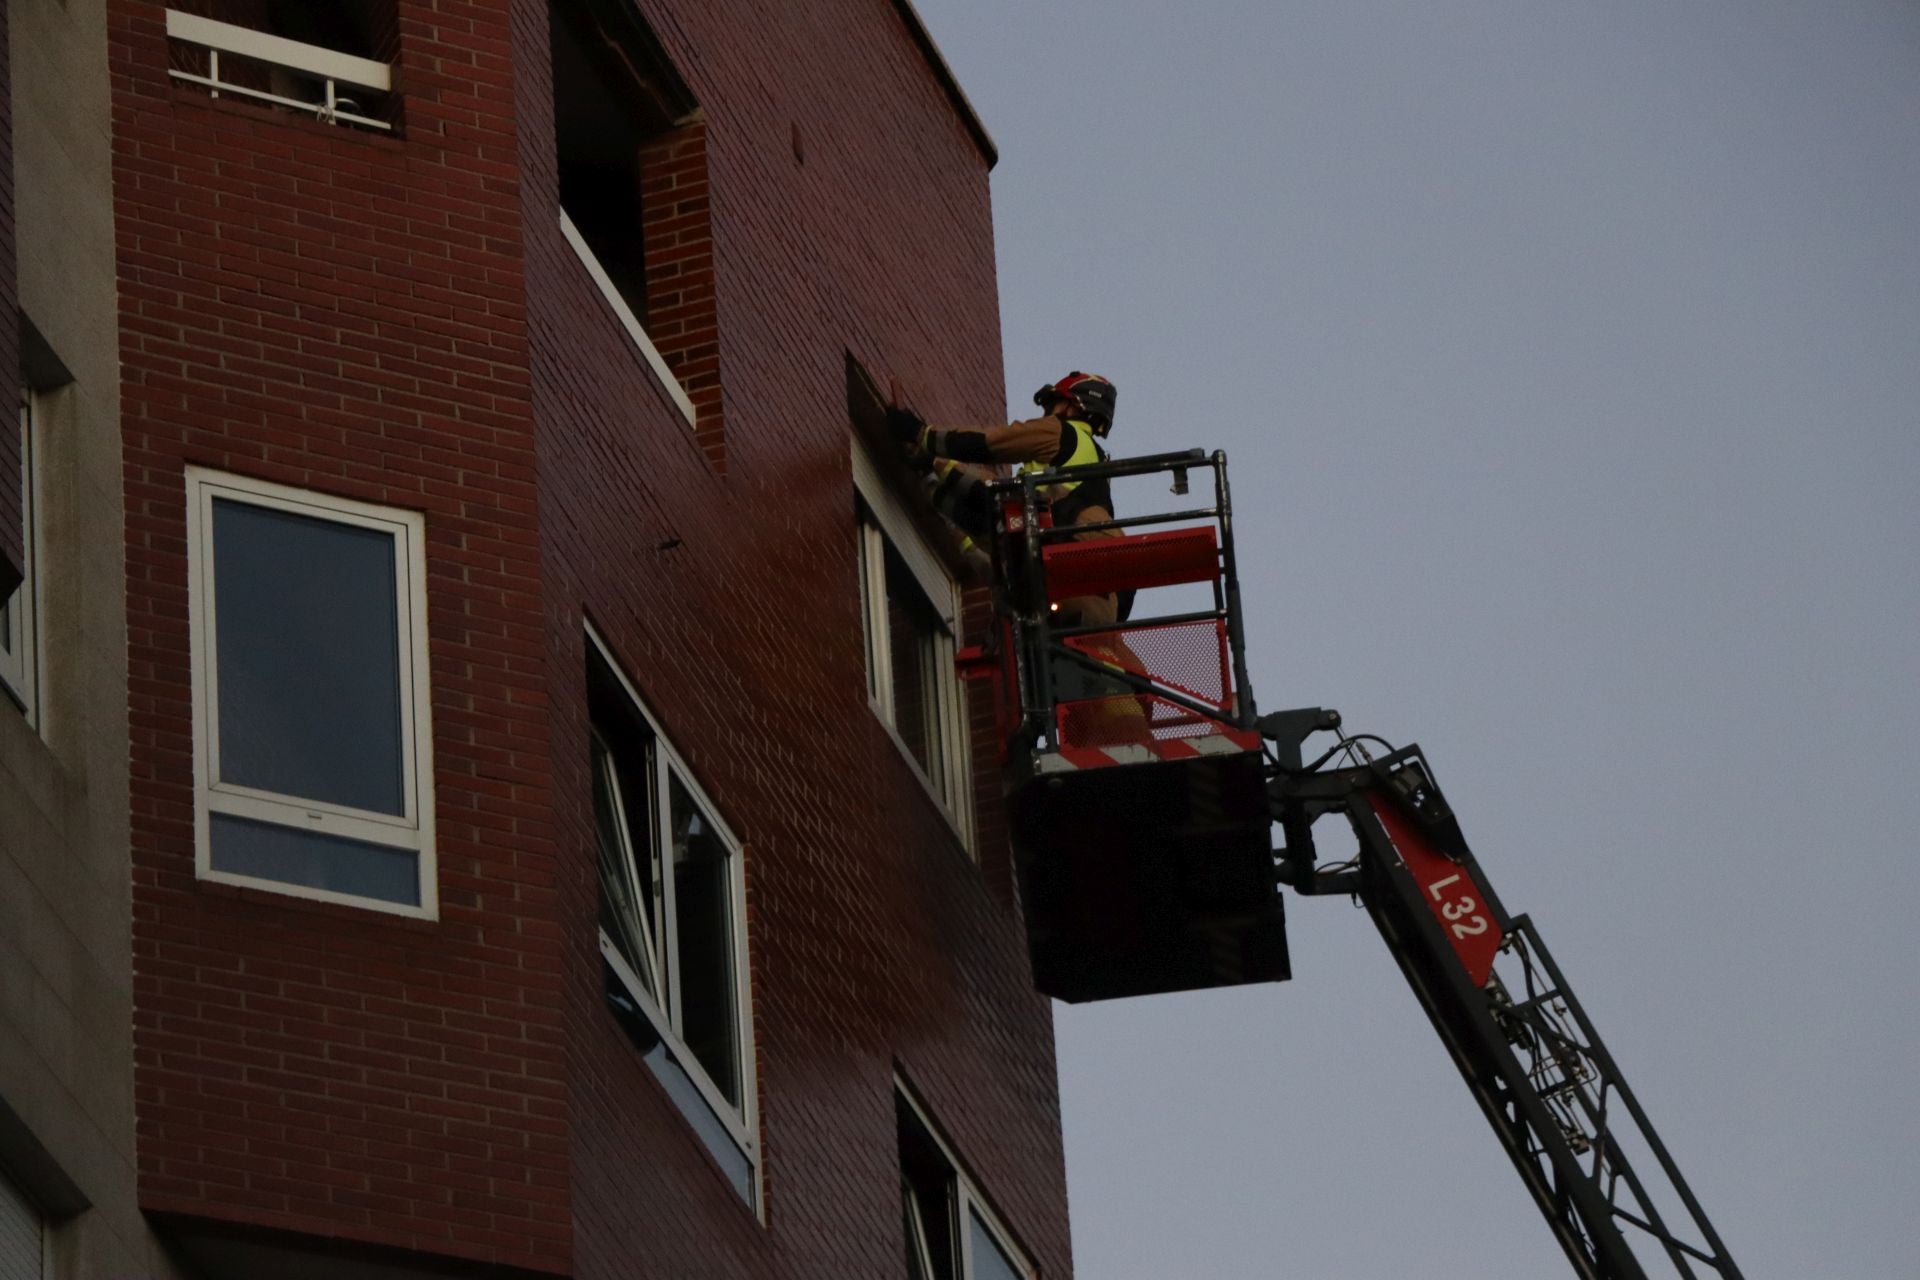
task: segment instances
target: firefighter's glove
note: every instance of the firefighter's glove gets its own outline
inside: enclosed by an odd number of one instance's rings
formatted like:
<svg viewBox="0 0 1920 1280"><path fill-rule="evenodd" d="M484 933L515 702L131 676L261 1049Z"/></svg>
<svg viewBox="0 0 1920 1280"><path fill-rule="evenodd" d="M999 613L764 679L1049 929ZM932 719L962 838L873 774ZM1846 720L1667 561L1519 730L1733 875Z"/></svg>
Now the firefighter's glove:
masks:
<svg viewBox="0 0 1920 1280"><path fill-rule="evenodd" d="M909 467L918 471L925 471L933 461L928 439L930 432L925 422L909 409L893 408L888 410L887 420L890 431L900 444L902 457Z"/></svg>
<svg viewBox="0 0 1920 1280"><path fill-rule="evenodd" d="M922 479L936 510L972 536L985 539L992 530L992 502L985 483L966 466L944 458L935 458Z"/></svg>
<svg viewBox="0 0 1920 1280"><path fill-rule="evenodd" d="M991 578L991 559L987 551L979 545L972 536L963 534L959 544L963 560L977 582L988 582Z"/></svg>
<svg viewBox="0 0 1920 1280"><path fill-rule="evenodd" d="M921 479L925 490L937 510L951 518L950 504L953 492L960 477L954 462L921 453L919 466L923 473Z"/></svg>
<svg viewBox="0 0 1920 1280"><path fill-rule="evenodd" d="M897 406L888 408L886 415L887 426L891 434L905 446L913 446L919 443L927 425L924 419L911 409Z"/></svg>
<svg viewBox="0 0 1920 1280"><path fill-rule="evenodd" d="M927 482L931 493L936 497L963 490L971 478L960 465L948 459L929 457Z"/></svg>

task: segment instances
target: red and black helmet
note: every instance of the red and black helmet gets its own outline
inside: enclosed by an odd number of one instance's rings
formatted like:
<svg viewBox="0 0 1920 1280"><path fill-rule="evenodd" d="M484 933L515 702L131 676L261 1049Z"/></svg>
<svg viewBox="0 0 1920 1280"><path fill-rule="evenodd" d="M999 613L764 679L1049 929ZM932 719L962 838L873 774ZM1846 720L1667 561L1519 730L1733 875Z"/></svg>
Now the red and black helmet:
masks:
<svg viewBox="0 0 1920 1280"><path fill-rule="evenodd" d="M1049 411L1061 401L1068 401L1077 415L1103 435L1111 428L1117 390L1113 383L1104 377L1075 370L1057 382L1041 387L1034 395L1034 403L1044 411Z"/></svg>

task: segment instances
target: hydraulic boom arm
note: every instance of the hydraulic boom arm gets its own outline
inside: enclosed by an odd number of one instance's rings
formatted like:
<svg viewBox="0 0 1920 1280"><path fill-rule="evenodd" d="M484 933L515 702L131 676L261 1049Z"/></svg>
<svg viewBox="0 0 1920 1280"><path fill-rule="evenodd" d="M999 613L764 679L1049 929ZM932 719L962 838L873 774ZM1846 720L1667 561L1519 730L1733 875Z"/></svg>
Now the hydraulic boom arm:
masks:
<svg viewBox="0 0 1920 1280"><path fill-rule="evenodd" d="M1578 1275L1596 1280L1642 1280L1650 1276L1739 1278L1736 1267L1528 918L1508 916L1468 847L1417 746L1410 746L1351 768L1302 767L1299 742L1310 731L1338 726L1338 715L1316 709L1262 718L1279 760L1267 784L1274 813L1286 836L1279 877L1303 894L1354 894L1363 903ZM1318 869L1310 830L1316 817L1343 812L1358 838L1359 856L1348 869Z"/></svg>

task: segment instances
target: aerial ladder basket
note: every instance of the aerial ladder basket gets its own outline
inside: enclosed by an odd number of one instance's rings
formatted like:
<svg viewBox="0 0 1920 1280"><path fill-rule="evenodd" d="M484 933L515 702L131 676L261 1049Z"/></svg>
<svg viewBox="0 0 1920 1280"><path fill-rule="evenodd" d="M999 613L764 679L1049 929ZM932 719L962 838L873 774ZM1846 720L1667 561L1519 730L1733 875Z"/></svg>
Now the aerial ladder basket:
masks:
<svg viewBox="0 0 1920 1280"><path fill-rule="evenodd" d="M962 671L994 680L1010 818L1037 987L1070 1002L1288 978L1280 884L1306 897L1350 896L1362 903L1578 1276L1586 1280L1738 1280L1741 1274L1529 918L1508 914L1476 860L1421 751L1342 731L1339 713L1315 707L1257 715L1246 675L1225 456L1190 451L1071 469L1077 480L1169 473L1183 495L1194 472L1212 473L1212 506L1056 528L1046 498L1064 474L1045 471L993 484L996 636L963 656ZM1211 585L1211 609L1113 619L1087 603L1191 583ZM1352 828L1358 852L1334 867L1320 866L1313 831L1318 819L1339 816ZM1334 746L1309 763L1302 743L1325 730L1342 734Z"/></svg>
<svg viewBox="0 0 1920 1280"><path fill-rule="evenodd" d="M995 483L994 573L997 635L984 649L969 651L963 670L992 679L1014 846L1036 983L1047 994L1073 1002L1288 978L1283 908L1274 875L1262 745L1246 670L1225 455L1194 450L1073 468L1076 481L1167 474L1175 494L1211 490L1210 506L1056 527L1047 497L1062 475L1043 471ZM1116 599L1150 605L1157 589L1198 584L1212 607L1167 613L1139 610L1119 621L1077 616L1076 602Z"/></svg>

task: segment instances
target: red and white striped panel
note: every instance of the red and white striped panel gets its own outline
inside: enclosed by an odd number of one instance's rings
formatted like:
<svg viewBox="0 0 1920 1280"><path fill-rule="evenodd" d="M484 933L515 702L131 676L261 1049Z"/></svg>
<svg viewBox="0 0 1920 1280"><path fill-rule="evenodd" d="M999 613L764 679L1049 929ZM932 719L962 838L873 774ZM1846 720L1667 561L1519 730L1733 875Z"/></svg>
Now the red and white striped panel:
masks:
<svg viewBox="0 0 1920 1280"><path fill-rule="evenodd" d="M1118 744L1094 747L1063 747L1055 751L1039 753L1034 757L1035 772L1043 774L1119 765L1144 764L1259 751L1262 744L1258 732L1224 728L1219 732L1197 737L1163 740L1145 744Z"/></svg>

